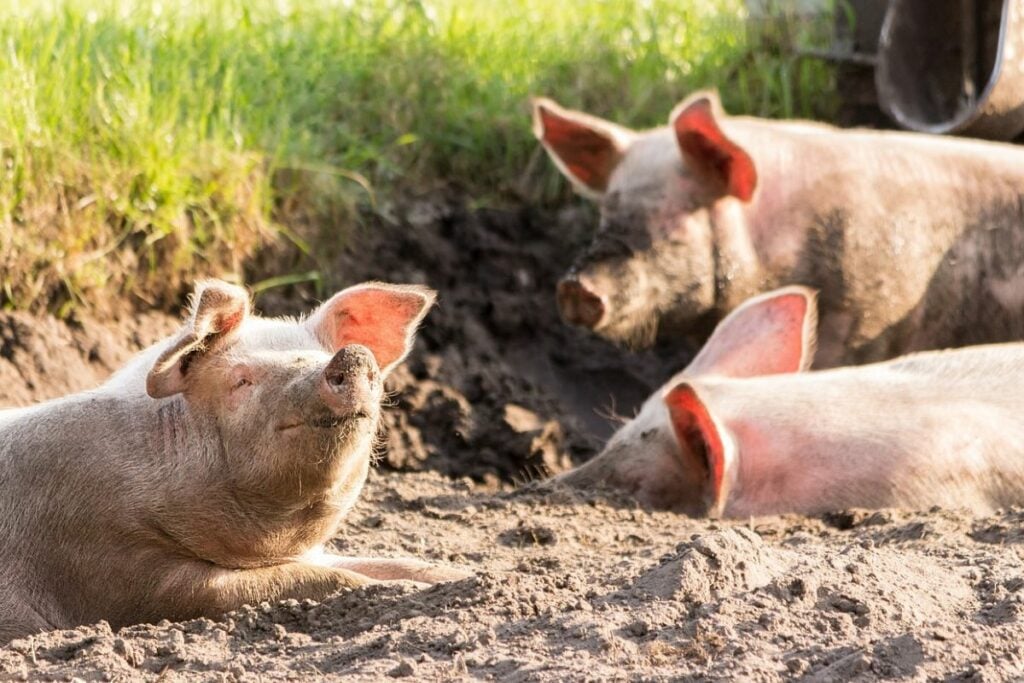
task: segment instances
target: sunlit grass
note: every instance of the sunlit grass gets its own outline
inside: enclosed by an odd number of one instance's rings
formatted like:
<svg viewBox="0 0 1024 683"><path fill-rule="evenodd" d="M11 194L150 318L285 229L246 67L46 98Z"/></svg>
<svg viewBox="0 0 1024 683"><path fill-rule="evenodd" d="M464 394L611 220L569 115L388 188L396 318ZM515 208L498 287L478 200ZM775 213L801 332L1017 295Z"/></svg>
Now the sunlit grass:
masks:
<svg viewBox="0 0 1024 683"><path fill-rule="evenodd" d="M286 239L343 239L352 219L351 205L402 189L447 181L479 196L501 198L513 193L551 202L565 187L540 165L522 182L536 148L529 131L528 96L538 93L638 127L661 123L678 100L697 87L717 86L729 111L770 116L828 116L831 72L820 63L795 57L791 45L820 37L787 35L786 30L816 31L822 26L788 22L766 34L746 30L741 0L654 0L630 2L510 0L356 1L23 0L0 18L0 302L6 307L69 310L99 290L109 297L124 292L159 303L177 297L181 283L206 272L238 274L256 249Z"/></svg>

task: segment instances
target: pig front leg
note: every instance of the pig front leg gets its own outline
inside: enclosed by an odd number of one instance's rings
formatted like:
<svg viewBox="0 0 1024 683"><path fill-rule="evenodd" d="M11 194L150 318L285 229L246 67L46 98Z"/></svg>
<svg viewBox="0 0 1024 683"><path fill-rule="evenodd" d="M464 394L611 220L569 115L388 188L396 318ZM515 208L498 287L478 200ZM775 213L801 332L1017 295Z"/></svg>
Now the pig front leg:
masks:
<svg viewBox="0 0 1024 683"><path fill-rule="evenodd" d="M201 616L217 616L247 604L254 605L264 601L273 602L288 599L306 599L321 600L342 589L351 589L374 583L371 577L340 567L322 566L318 564L297 561L265 567L242 569L230 569L191 564L174 571L163 579L154 602L160 612L153 615L157 618L185 619Z"/></svg>
<svg viewBox="0 0 1024 683"><path fill-rule="evenodd" d="M16 602L12 599L0 599L0 645L4 645L15 638L27 636L39 632L52 630L55 626L45 619L34 609L25 604Z"/></svg>
<svg viewBox="0 0 1024 683"><path fill-rule="evenodd" d="M431 584L449 581L456 581L471 577L472 573L462 569L434 565L411 558L370 558L348 557L327 553L321 553L312 560L319 564L351 571L378 581L411 581L422 584Z"/></svg>

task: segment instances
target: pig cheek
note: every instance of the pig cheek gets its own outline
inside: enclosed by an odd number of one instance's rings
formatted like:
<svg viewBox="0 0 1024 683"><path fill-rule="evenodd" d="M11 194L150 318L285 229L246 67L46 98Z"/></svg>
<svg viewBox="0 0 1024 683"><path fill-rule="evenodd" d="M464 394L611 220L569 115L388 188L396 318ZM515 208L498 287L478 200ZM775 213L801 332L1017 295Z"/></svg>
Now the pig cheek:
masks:
<svg viewBox="0 0 1024 683"><path fill-rule="evenodd" d="M236 414L245 409L253 395L255 390L253 385L245 385L243 386L234 388L229 391L224 401L224 408L231 413Z"/></svg>
<svg viewBox="0 0 1024 683"><path fill-rule="evenodd" d="M688 221L689 225L679 234L665 241L652 255L652 261L648 267L649 272L661 275L653 298L660 313L673 312L682 318L681 322L689 323L712 309L714 305L715 276L712 252L710 229L699 218L691 217Z"/></svg>
<svg viewBox="0 0 1024 683"><path fill-rule="evenodd" d="M644 440L625 445L614 452L614 467L608 480L613 486L629 493L642 501L647 502L658 487L658 479L664 475L659 464L659 458Z"/></svg>
<svg viewBox="0 0 1024 683"><path fill-rule="evenodd" d="M685 504L687 487L684 477L677 471L655 466L637 481L635 495L638 501L646 506L658 509L676 509Z"/></svg>
<svg viewBox="0 0 1024 683"><path fill-rule="evenodd" d="M654 445L647 452L647 457L631 459L620 466L617 473L621 485L633 494L640 503L651 508L676 511L695 516L706 514L706 505L703 501L701 480L704 473L693 471L682 462L676 451L677 447L673 441Z"/></svg>

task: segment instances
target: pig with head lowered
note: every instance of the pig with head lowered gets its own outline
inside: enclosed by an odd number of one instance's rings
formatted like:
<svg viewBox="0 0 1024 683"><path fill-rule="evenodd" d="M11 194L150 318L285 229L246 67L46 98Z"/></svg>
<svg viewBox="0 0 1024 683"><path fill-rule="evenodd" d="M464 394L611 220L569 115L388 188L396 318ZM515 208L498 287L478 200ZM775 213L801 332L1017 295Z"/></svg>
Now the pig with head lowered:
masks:
<svg viewBox="0 0 1024 683"><path fill-rule="evenodd" d="M250 314L247 292L226 282L208 281L197 286L186 323L177 334L148 348L99 388L30 407L0 411L0 642L33 632L104 620L114 625L219 614L245 604L291 598L321 599L335 591L381 580L408 580L425 583L464 577L466 573L409 559L368 559L334 555L325 547L356 500L366 478L379 425L384 376L408 353L415 329L435 298L425 287L368 283L348 288L329 299L304 320L261 318Z"/></svg>
<svg viewBox="0 0 1024 683"><path fill-rule="evenodd" d="M788 287L750 299L724 319L692 363L647 400L637 416L613 435L603 452L587 463L551 481L578 488L611 487L628 492L645 505L699 515L736 517L787 512L813 514L850 507L958 507L983 513L1024 501L1024 342L919 353L872 365L805 372L813 357L816 308L811 289Z"/></svg>
<svg viewBox="0 0 1024 683"><path fill-rule="evenodd" d="M546 151L579 192L599 203L600 222L590 244L558 286L557 299L563 318L612 340L639 347L703 329L753 295L791 283L818 288L821 323L816 366L824 367L881 360L912 351L1020 339L1024 328L1024 147L911 133L839 129L821 124L725 116L714 93L700 92L678 105L667 126L640 133L541 99L534 101L534 130Z"/></svg>

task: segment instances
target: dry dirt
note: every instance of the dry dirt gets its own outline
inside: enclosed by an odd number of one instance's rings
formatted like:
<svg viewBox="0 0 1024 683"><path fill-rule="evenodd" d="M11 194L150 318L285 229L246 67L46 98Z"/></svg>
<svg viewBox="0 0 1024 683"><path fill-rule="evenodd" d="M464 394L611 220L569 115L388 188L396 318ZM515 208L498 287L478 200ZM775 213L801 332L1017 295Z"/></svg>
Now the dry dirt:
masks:
<svg viewBox="0 0 1024 683"><path fill-rule="evenodd" d="M385 452L361 500L334 540L343 554L407 555L469 567L476 577L423 590L403 585L376 586L342 593L326 600L250 606L213 620L133 626L114 633L103 623L14 641L0 652L0 680L274 680L290 678L571 680L788 679L816 680L1004 680L1024 678L1024 510L1009 510L981 520L956 511L843 511L821 518L785 516L722 523L639 509L626 500L518 485L588 458L613 426L601 414L628 413L653 385L682 363L692 346L631 355L558 324L551 296L553 283L588 226L586 213L573 209L553 216L532 211L468 210L455 201L432 198L396 210L336 259L336 285L372 278L430 283L441 291L441 304L428 318L414 354L393 379ZM0 405L22 404L94 385L136 349L170 330L174 317L156 314L107 323L54 321L0 313ZM303 291L266 295L256 303L269 314L309 309Z"/></svg>

